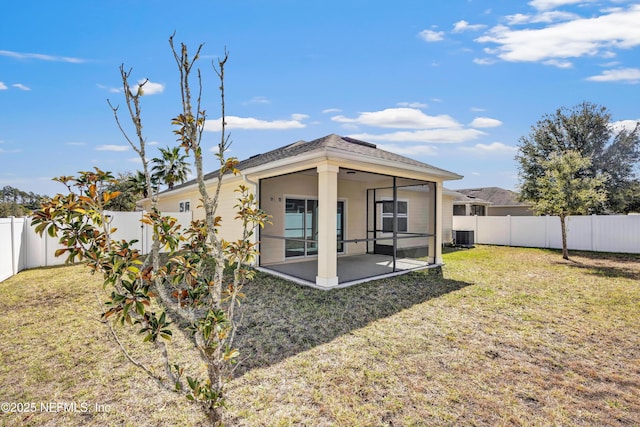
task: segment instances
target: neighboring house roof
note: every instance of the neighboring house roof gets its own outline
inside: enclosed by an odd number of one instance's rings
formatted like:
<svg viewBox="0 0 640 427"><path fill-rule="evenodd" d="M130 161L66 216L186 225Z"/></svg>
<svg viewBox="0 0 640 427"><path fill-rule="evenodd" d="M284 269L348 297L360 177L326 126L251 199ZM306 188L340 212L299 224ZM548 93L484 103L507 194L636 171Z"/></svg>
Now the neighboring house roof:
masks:
<svg viewBox="0 0 640 427"><path fill-rule="evenodd" d="M374 144L347 137L343 137L335 134L331 134L308 142L302 140L249 158L240 162L236 167L243 172L269 164L287 159L295 161L297 156L314 153L334 153L355 156L364 159L392 162L427 170L431 173L449 180L462 178L462 176L428 164L403 156L380 149ZM191 180L164 192L172 191L193 185L196 180ZM205 174L205 181L217 178L219 174L219 170Z"/></svg>
<svg viewBox="0 0 640 427"><path fill-rule="evenodd" d="M457 192L462 194L474 203L490 203L493 207L520 206L531 206L528 203L519 201L517 192L497 187L482 187L484 188L460 189L454 190Z"/></svg>

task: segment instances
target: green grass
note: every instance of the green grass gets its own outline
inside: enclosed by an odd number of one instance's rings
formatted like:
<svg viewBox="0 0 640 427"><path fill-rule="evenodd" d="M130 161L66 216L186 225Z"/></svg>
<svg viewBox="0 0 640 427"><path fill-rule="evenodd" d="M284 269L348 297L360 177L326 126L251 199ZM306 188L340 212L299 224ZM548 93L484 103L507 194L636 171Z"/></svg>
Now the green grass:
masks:
<svg viewBox="0 0 640 427"><path fill-rule="evenodd" d="M225 416L229 425L263 426L496 425L640 425L640 257L611 254L576 253L566 262L557 251L482 246L474 249L446 253L443 277L423 272L326 292L298 286L263 274L245 288L244 318L237 343L246 359L228 391L231 405ZM199 425L205 420L183 399L160 389L125 360L98 319L96 292L102 293L99 278L91 276L81 266L28 270L0 284L0 402L89 402L92 410L82 413L0 413L0 425ZM182 334L176 334L173 352L183 363L197 368L201 365ZM136 356L152 364L155 355L135 339L127 339ZM108 406L109 411L95 412L95 404Z"/></svg>

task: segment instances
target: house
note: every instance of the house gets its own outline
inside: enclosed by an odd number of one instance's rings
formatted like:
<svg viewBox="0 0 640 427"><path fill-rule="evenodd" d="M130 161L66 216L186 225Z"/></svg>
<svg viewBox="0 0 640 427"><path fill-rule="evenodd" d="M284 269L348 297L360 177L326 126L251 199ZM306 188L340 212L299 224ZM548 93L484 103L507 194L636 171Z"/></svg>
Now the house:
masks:
<svg viewBox="0 0 640 427"><path fill-rule="evenodd" d="M240 176L224 175L217 215L222 215L221 236L228 240L235 240L241 237L241 223L234 220L237 194L233 192L241 182L249 186L257 197L260 207L272 216L272 223L259 230L260 252L257 262L258 269L302 283L324 289L344 286L384 276L441 264L443 182L463 178L457 174L396 154L379 149L370 143L332 134L309 142L299 141L250 158L239 163ZM160 211L193 210L195 219L204 217L203 209L198 208L200 196L195 181L190 181L159 194ZM209 187L214 189L218 175L217 171L204 176Z"/></svg>
<svg viewBox="0 0 640 427"><path fill-rule="evenodd" d="M484 187L482 188L462 189L454 190L458 195L453 202L453 215L470 216L468 215L489 216L530 216L535 214L531 208L531 204L519 201L517 192L497 187Z"/></svg>

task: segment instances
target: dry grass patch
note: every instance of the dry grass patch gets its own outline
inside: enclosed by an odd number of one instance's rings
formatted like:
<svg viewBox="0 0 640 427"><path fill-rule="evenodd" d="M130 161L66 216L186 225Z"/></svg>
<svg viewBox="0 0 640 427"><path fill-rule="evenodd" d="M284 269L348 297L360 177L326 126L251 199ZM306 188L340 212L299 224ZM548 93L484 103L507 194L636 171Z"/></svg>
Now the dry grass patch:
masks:
<svg viewBox="0 0 640 427"><path fill-rule="evenodd" d="M100 313L96 295L103 291L99 277L90 275L87 269L80 265L69 267L42 268L26 271L0 284L0 401L36 405L36 412L0 413L0 425L13 426L117 425L132 426L147 425L168 426L193 424L200 421L199 414L189 410L183 399L158 389L156 385L125 360L120 350L115 347L107 328L99 322ZM135 356L152 363L149 347L140 344L122 331L123 338L131 346ZM67 411L62 407L58 409L55 403L75 405L76 411ZM184 351L188 348L184 340L178 337L176 346ZM54 412L45 412L54 408Z"/></svg>
<svg viewBox="0 0 640 427"><path fill-rule="evenodd" d="M424 272L327 292L303 287L263 275L246 288L247 299L243 306L244 317L238 344L247 358L230 387L231 408L226 414L228 425L264 426L421 425L640 425L640 256L579 253L566 263L556 251L494 247L480 247L445 254L444 278ZM0 381L3 401L84 401L111 405L111 412L11 414L0 414L0 425L199 425L204 420L181 398L163 392L125 361L100 323L93 290L101 290L100 281L79 267L30 270L0 284ZM180 333L176 339L182 363L199 364ZM134 343L137 357L152 359L145 347Z"/></svg>

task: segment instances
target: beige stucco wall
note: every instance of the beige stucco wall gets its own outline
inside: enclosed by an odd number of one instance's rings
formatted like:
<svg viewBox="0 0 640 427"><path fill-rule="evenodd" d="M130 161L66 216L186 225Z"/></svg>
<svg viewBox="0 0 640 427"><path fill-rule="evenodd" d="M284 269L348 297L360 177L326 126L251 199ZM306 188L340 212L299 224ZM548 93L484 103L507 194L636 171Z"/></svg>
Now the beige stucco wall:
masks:
<svg viewBox="0 0 640 427"><path fill-rule="evenodd" d="M261 231L260 252L260 261L262 265L266 265L276 262L282 262L284 259L284 250L285 240L266 237L270 235L277 236L284 236L285 203L287 196L292 197L296 196L303 197L317 198L317 179L314 175L300 174L291 174L282 176L261 180L260 184L261 188L261 197L260 204L262 209L268 214L272 216L271 220L271 224L266 224Z"/></svg>
<svg viewBox="0 0 640 427"><path fill-rule="evenodd" d="M237 213L235 206L240 195L235 191L242 182L240 179L232 179L222 184L216 215L222 218L222 225L219 229L219 234L221 238L230 241L237 240L242 237L242 223L238 220L234 219ZM201 196L196 186L191 188L176 190L175 194L170 193L159 196L158 209L162 212L178 212L180 202L189 201L194 220L204 219L204 210L201 206ZM211 184L207 187L210 197L214 197L216 189L215 184ZM244 183L252 192L255 190L253 185ZM151 206L148 204L143 207L148 210Z"/></svg>
<svg viewBox="0 0 640 427"><path fill-rule="evenodd" d="M452 235L453 221L453 201L454 197L452 196L443 195L442 200L442 225L441 229L442 233L442 243L450 243L453 239Z"/></svg>

